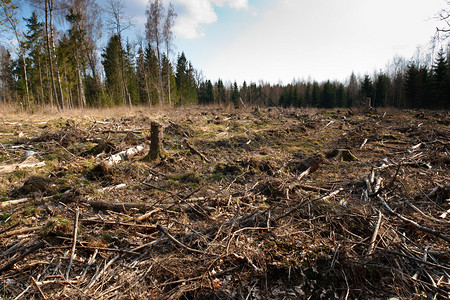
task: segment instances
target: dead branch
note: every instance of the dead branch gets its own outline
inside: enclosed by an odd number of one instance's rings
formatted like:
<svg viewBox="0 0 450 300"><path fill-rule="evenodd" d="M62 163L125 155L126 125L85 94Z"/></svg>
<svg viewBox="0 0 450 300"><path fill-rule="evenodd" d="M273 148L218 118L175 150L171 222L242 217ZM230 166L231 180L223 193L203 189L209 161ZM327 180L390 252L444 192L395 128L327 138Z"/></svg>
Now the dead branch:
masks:
<svg viewBox="0 0 450 300"><path fill-rule="evenodd" d="M437 231L421 225L416 222L409 219L392 210L386 202L382 197L378 195L377 197L386 209L392 214L396 216L402 220L412 225L418 229L422 231L427 232L436 236L450 243L450 237L447 236Z"/></svg>
<svg viewBox="0 0 450 300"><path fill-rule="evenodd" d="M134 209L145 210L150 208L152 207L148 204L144 203L130 203L118 202L94 201L88 201L87 203L92 207L99 210L108 210L120 212L125 212L131 209L136 208Z"/></svg>
<svg viewBox="0 0 450 300"><path fill-rule="evenodd" d="M28 198L24 198L20 199L4 201L0 202L0 208L1 208L14 205L17 204L19 204L27 202L31 199Z"/></svg>
<svg viewBox="0 0 450 300"><path fill-rule="evenodd" d="M180 242L176 239L169 233L167 229L158 224L157 227L158 230L165 235L173 242L177 245L191 252L193 252L208 255L217 256L217 254L205 252L200 250L194 249L187 246Z"/></svg>
<svg viewBox="0 0 450 300"><path fill-rule="evenodd" d="M39 240L34 245L29 248L24 252L16 257L13 258L7 262L4 266L0 267L0 273L4 272L4 271L8 270L12 267L19 261L23 259L28 255L38 250L44 246L44 242Z"/></svg>
<svg viewBox="0 0 450 300"><path fill-rule="evenodd" d="M187 141L185 142L187 146L192 153L197 155L201 157L202 160L208 163L210 163L210 161L207 157L194 147Z"/></svg>
<svg viewBox="0 0 450 300"><path fill-rule="evenodd" d="M136 224L132 223L128 223L118 222L108 221L96 219L81 219L80 222L85 223L94 223L108 225L117 225L121 226L132 227L148 229L154 229L157 228L153 225Z"/></svg>
<svg viewBox="0 0 450 300"><path fill-rule="evenodd" d="M371 239L369 248L368 253L368 255L371 255L373 252L375 245L375 243L378 233L381 223L382 216L381 211L378 211L378 217L376 225L374 229L373 234Z"/></svg>
<svg viewBox="0 0 450 300"><path fill-rule="evenodd" d="M77 206L76 212L74 225L73 234L73 242L72 246L70 259L69 262L66 273L66 279L69 279L70 271L75 254L76 245L77 241L78 227L79 211L80 212L78 207Z"/></svg>
<svg viewBox="0 0 450 300"><path fill-rule="evenodd" d="M140 145L133 147L126 150L122 151L107 158L102 163L108 167L110 167L122 161L131 159L133 157L141 153L145 150L145 146L143 145Z"/></svg>

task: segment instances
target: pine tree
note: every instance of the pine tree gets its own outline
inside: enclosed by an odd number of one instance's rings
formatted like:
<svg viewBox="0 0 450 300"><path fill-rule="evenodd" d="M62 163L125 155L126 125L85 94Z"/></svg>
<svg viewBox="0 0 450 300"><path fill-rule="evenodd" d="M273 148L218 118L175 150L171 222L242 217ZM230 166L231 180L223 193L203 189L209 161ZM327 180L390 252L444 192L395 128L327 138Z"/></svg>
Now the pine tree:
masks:
<svg viewBox="0 0 450 300"><path fill-rule="evenodd" d="M182 105L189 104L194 104L198 102L197 90L195 81L194 76L194 70L190 62L188 62L185 56L184 51L179 56L177 61L176 74L176 83L178 92L179 100L178 104Z"/></svg>
<svg viewBox="0 0 450 300"><path fill-rule="evenodd" d="M320 99L320 106L326 108L331 108L335 106L336 100L336 95L335 90L333 84L329 81L328 81L323 84Z"/></svg>
<svg viewBox="0 0 450 300"><path fill-rule="evenodd" d="M381 73L377 76L375 84L375 93L373 101L373 106L376 107L384 107L387 105L388 101L388 97L390 81L388 76L385 74Z"/></svg>
<svg viewBox="0 0 450 300"><path fill-rule="evenodd" d="M239 108L239 90L236 80L233 85L231 97L232 102L233 102L235 108Z"/></svg>
<svg viewBox="0 0 450 300"><path fill-rule="evenodd" d="M443 108L448 107L449 103L450 92L449 87L449 64L446 58L445 54L442 49L439 52L434 64L432 68L431 86L432 108Z"/></svg>
<svg viewBox="0 0 450 300"><path fill-rule="evenodd" d="M110 100L110 104L114 104L117 105L121 103L123 94L122 88L121 73L121 58L123 54L123 49L118 35L112 35L109 40L107 46L104 50L102 54L102 63L104 68L105 76L106 91L109 95Z"/></svg>
<svg viewBox="0 0 450 300"><path fill-rule="evenodd" d="M44 104L46 98L44 90L44 84L45 78L43 68L45 60L45 56L43 52L44 36L44 32L43 23L39 22L36 12L33 12L30 18L23 18L26 22L27 32L25 36L24 48L28 54L28 61L30 62L28 67L29 73L30 91L33 98L37 100L37 104Z"/></svg>
<svg viewBox="0 0 450 300"><path fill-rule="evenodd" d="M372 98L373 96L373 85L372 80L371 80L369 75L366 74L361 85L361 90L360 92L363 99L361 100L365 100L367 98ZM373 99L372 100L373 102ZM372 103L371 104L372 106Z"/></svg>

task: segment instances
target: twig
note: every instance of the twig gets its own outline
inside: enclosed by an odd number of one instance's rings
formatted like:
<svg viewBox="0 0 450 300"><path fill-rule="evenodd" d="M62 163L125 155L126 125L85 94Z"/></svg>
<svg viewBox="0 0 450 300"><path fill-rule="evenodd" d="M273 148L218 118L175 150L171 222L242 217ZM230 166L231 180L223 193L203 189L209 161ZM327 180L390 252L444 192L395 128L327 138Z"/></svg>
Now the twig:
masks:
<svg viewBox="0 0 450 300"><path fill-rule="evenodd" d="M232 240L236 234L245 230L269 230L273 228L271 227L246 227L235 231L231 236L228 241L226 250L227 256L229 252L229 248Z"/></svg>
<svg viewBox="0 0 450 300"><path fill-rule="evenodd" d="M203 154L198 150L191 145L190 145L188 141L186 141L186 144L187 146L193 154L195 154L199 155L202 159L203 160L208 163L210 163L210 160Z"/></svg>
<svg viewBox="0 0 450 300"><path fill-rule="evenodd" d="M217 256L217 254L205 252L203 251L191 248L185 245L176 239L169 233L167 229L158 224L157 227L158 230L165 235L172 241L176 244L189 251L192 252L208 255Z"/></svg>
<svg viewBox="0 0 450 300"><path fill-rule="evenodd" d="M74 224L73 235L73 242L71 252L71 254L68 266L66 273L66 277L67 281L69 279L70 271L73 261L75 254L77 238L78 230L79 211L79 207L77 207L76 210L75 220Z"/></svg>
<svg viewBox="0 0 450 300"><path fill-rule="evenodd" d="M359 149L361 150L366 144L368 140L367 138L365 139L364 140Z"/></svg>
<svg viewBox="0 0 450 300"><path fill-rule="evenodd" d="M107 221L96 219L80 219L80 222L85 223L95 223L109 225L117 225L129 227L143 228L150 229L154 229L157 228L153 225L138 224L130 223L117 222L111 221Z"/></svg>
<svg viewBox="0 0 450 300"><path fill-rule="evenodd" d="M426 218L434 222L445 223L445 224L449 224L449 222L444 221L437 219L434 218L429 216L424 213L418 208L410 202L407 200L403 200L404 202L414 210L419 213L419 214L425 218Z"/></svg>
<svg viewBox="0 0 450 300"><path fill-rule="evenodd" d="M450 243L450 237L447 236L437 231L421 225L416 222L405 217L393 211L386 202L383 198L378 195L377 197L386 209L392 214L396 216L402 220L425 232L427 232L436 236Z"/></svg>
<svg viewBox="0 0 450 300"><path fill-rule="evenodd" d="M155 209L141 216L140 216L137 218L136 219L137 222L141 222L147 219L153 214L161 210L162 209L156 208L158 209Z"/></svg>
<svg viewBox="0 0 450 300"><path fill-rule="evenodd" d="M7 228L6 228L1 231L0 230L0 235L18 226L20 224L19 222L15 224Z"/></svg>
<svg viewBox="0 0 450 300"><path fill-rule="evenodd" d="M300 203L284 214L278 217L275 221L276 222L283 218L287 216L299 208L307 202L312 202L320 200L326 200L336 195L341 191L344 189L342 188L339 189L334 191L326 195L320 197L309 201L300 201Z"/></svg>
<svg viewBox="0 0 450 300"><path fill-rule="evenodd" d="M9 269L16 263L27 256L27 255L32 253L36 251L44 246L44 242L40 241L20 255L14 258L9 261L3 266L0 269L0 273Z"/></svg>
<svg viewBox="0 0 450 300"><path fill-rule="evenodd" d="M9 236L18 235L42 229L42 226L35 226L37 227L24 228L8 232L4 235Z"/></svg>
<svg viewBox="0 0 450 300"><path fill-rule="evenodd" d="M85 291L92 287L99 277L101 275L102 275L111 264L120 257L120 254L118 254L108 262L101 271L96 274L91 281L87 286L85 289Z"/></svg>
<svg viewBox="0 0 450 300"><path fill-rule="evenodd" d="M47 298L40 287L39 286L39 285L33 277L31 277L32 282L35 286L42 297L43 299L47 299Z"/></svg>
<svg viewBox="0 0 450 300"><path fill-rule="evenodd" d="M369 248L368 255L371 255L373 252L375 245L375 243L378 233L381 223L382 217L381 211L378 211L378 219L371 239Z"/></svg>

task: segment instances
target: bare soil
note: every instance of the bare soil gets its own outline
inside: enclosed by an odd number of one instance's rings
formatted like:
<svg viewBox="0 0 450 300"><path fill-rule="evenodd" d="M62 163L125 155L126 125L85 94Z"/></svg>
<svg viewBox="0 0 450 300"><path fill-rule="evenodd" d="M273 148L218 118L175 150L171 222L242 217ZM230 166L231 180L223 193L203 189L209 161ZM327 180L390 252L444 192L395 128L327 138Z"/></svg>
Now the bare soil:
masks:
<svg viewBox="0 0 450 300"><path fill-rule="evenodd" d="M83 111L61 116L45 114L26 115L4 114L0 117L0 244L1 299L321 299L386 299L390 297L405 299L448 299L450 295L450 115L444 111L380 111L255 108L237 110L220 107L188 107L168 110L141 108L107 114L103 111ZM152 161L144 160L150 145L150 123L160 121L164 130L162 157ZM112 164L107 163L110 156L140 145L145 150Z"/></svg>

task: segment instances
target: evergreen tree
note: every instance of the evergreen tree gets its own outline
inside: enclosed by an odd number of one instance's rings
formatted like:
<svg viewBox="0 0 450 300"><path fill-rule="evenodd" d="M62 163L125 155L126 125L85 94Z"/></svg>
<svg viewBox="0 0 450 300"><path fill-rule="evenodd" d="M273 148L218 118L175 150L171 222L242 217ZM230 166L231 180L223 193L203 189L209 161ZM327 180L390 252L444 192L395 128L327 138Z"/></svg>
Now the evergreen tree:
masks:
<svg viewBox="0 0 450 300"><path fill-rule="evenodd" d="M121 103L123 99L122 98L123 95L121 77L121 58L123 54L123 49L118 35L112 35L109 40L107 46L104 50L102 54L102 63L104 68L105 76L105 82L106 92L109 94L110 104L114 104L117 105Z"/></svg>
<svg viewBox="0 0 450 300"><path fill-rule="evenodd" d="M380 73L377 77L375 84L375 93L373 101L373 106L376 107L384 107L387 105L388 101L388 97L390 81L388 76L386 74Z"/></svg>
<svg viewBox="0 0 450 300"><path fill-rule="evenodd" d="M372 80L371 80L369 75L366 74L361 85L361 92L360 92L363 99L365 101L366 98L372 98L373 96L373 85ZM372 100L373 102L373 99Z"/></svg>
<svg viewBox="0 0 450 300"><path fill-rule="evenodd" d="M27 30L25 37L24 48L28 55L28 64L30 88L31 97L37 100L37 104L45 104L46 96L44 90L44 84L46 76L44 74L43 68L45 60L45 56L43 52L44 37L43 28L43 23L39 22L36 12L33 12L30 18L25 18Z"/></svg>
<svg viewBox="0 0 450 300"><path fill-rule="evenodd" d="M176 81L177 88L179 97L179 102L177 103L181 105L190 104L198 103L198 99L196 85L194 77L194 70L191 64L187 60L185 56L184 51L178 58L177 62Z"/></svg>
<svg viewBox="0 0 450 300"><path fill-rule="evenodd" d="M218 98L217 96L218 102L219 104L224 103L226 103L226 97L225 88L222 80L220 79L219 78L216 84L218 93Z"/></svg>
<svg viewBox="0 0 450 300"><path fill-rule="evenodd" d="M321 93L319 84L315 81L313 83L311 94L311 104L310 102L311 107L317 107L319 104L321 96Z"/></svg>
<svg viewBox="0 0 450 300"><path fill-rule="evenodd" d="M233 103L235 108L239 108L239 89L237 84L236 81L235 81L233 85L231 97L231 99Z"/></svg>
<svg viewBox="0 0 450 300"><path fill-rule="evenodd" d="M339 107L346 107L347 103L347 94L345 93L345 89L343 84L342 83L338 83L337 85L336 92L336 105Z"/></svg>
<svg viewBox="0 0 450 300"><path fill-rule="evenodd" d="M336 100L336 95L335 90L333 84L329 81L328 81L323 84L320 99L320 106L326 108L331 108L335 106Z"/></svg>
<svg viewBox="0 0 450 300"><path fill-rule="evenodd" d="M418 67L412 62L407 68L405 83L405 89L406 103L407 107L414 108L420 108L428 106L429 90L430 82L430 78L429 73L426 67Z"/></svg>
<svg viewBox="0 0 450 300"><path fill-rule="evenodd" d="M4 46L0 45L0 101L3 103L11 103L14 97L13 92L13 87L14 81L13 76L13 72L12 68L13 64L10 53Z"/></svg>
<svg viewBox="0 0 450 300"><path fill-rule="evenodd" d="M431 88L432 106L434 108L448 108L450 103L449 96L450 98L450 91L449 80L450 82L449 74L449 63L446 58L445 53L441 50L438 55L432 68Z"/></svg>

